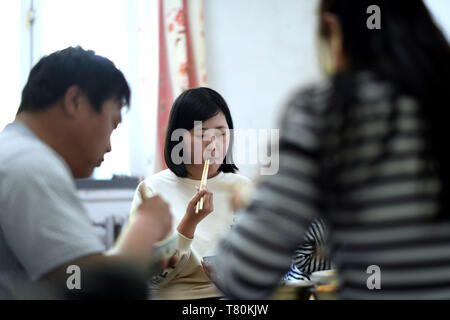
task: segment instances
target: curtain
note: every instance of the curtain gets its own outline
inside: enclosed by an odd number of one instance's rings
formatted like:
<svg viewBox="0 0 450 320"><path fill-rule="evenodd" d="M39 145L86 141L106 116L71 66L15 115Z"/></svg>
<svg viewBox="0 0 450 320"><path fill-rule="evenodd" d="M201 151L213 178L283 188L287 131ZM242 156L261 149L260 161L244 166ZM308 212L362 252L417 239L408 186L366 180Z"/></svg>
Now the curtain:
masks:
<svg viewBox="0 0 450 320"><path fill-rule="evenodd" d="M155 161L155 173L167 168L164 158L164 143L170 110L173 103L177 96L187 89L206 85L207 80L205 52L205 45L203 23L203 0L159 0L159 77L157 127L157 147Z"/></svg>

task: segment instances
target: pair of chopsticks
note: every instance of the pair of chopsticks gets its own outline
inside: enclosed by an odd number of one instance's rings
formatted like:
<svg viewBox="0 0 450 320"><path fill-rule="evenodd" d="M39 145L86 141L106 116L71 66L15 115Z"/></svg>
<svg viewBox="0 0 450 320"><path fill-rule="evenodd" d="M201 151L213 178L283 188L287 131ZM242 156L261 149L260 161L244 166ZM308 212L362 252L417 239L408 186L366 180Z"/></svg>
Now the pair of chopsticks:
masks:
<svg viewBox="0 0 450 320"><path fill-rule="evenodd" d="M200 186L200 190L202 190L202 188L206 187L207 177L208 177L209 165L209 158L205 163L204 165L201 182ZM199 210L203 210L203 206L204 198L203 196L197 204L195 213L198 214L199 212Z"/></svg>

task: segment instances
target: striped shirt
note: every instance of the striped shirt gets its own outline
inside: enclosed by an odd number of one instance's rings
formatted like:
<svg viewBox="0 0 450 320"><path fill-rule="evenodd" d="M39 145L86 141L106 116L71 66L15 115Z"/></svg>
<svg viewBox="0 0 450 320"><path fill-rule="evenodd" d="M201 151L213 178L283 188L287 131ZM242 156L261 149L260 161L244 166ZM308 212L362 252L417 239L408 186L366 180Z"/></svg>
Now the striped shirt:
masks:
<svg viewBox="0 0 450 320"><path fill-rule="evenodd" d="M319 218L313 221L306 231L304 241L301 245L297 247L292 258L292 262L288 272L284 277L283 280L311 280L310 275L316 271L327 270L331 269L330 260L327 258L326 233L325 223Z"/></svg>
<svg viewBox="0 0 450 320"><path fill-rule="evenodd" d="M399 94L394 87L378 80L371 73L360 73L352 78L354 92L347 98L336 89L336 82L326 82L298 93L287 106L281 124L278 174L267 177L258 185L250 206L242 215L237 225L220 243L215 264L217 285L228 297L236 299L261 299L269 296L287 270L294 250L303 241L306 228L317 217L323 218L329 227L330 256L339 276L339 297L345 299L450 299L450 223L435 220L439 206L438 199L441 183L434 170L433 161L426 155L425 125L420 116L419 104L413 98ZM380 290L369 285L373 264L381 270Z"/></svg>

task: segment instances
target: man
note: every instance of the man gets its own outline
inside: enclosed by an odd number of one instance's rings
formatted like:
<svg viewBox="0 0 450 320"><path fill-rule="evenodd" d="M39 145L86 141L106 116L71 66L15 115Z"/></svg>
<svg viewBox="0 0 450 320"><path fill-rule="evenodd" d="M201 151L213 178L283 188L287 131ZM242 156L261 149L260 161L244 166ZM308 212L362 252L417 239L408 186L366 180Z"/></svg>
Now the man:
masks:
<svg viewBox="0 0 450 320"><path fill-rule="evenodd" d="M7 126L0 135L0 297L14 298L21 297L23 288L28 288L37 281L49 283L59 289L65 288L67 279L71 275L66 273L68 266L74 265L86 270L107 269L129 261L142 272L148 269L153 244L166 236L171 228L172 220L168 205L159 197L147 198L140 207L138 216L122 234L120 242L108 256L103 253L104 247L94 233L86 211L77 197L74 179L89 177L95 168L102 164L104 154L111 151L110 135L121 121L121 109L130 102L130 89L123 75L110 60L78 47L56 52L41 59L31 72L22 94L22 99L15 121Z"/></svg>

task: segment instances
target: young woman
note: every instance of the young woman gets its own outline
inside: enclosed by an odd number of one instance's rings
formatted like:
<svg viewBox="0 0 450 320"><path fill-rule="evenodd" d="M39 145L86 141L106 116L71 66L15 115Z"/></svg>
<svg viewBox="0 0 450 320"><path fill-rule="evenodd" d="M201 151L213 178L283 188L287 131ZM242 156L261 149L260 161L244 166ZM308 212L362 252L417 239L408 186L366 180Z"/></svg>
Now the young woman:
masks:
<svg viewBox="0 0 450 320"><path fill-rule="evenodd" d="M203 257L213 255L219 238L232 226L234 214L229 201L229 195L223 185L236 184L247 186L251 184L249 178L236 174L237 168L233 163L232 153L233 137L230 132L233 128L233 122L227 104L220 94L210 88L198 88L185 91L175 100L170 114L166 138L164 154L168 169L158 173L146 179L138 186L131 210L131 219L135 209L141 201L141 194L145 193L148 197L158 193L169 204L174 217L174 224L178 233L178 243L179 259L175 267L165 271L159 276L154 278L152 285L153 299L200 299L221 297L220 293L204 272L201 262ZM208 158L210 163L207 175L207 190L199 190L204 164ZM203 209L196 213L196 206L202 196L204 200Z"/></svg>

